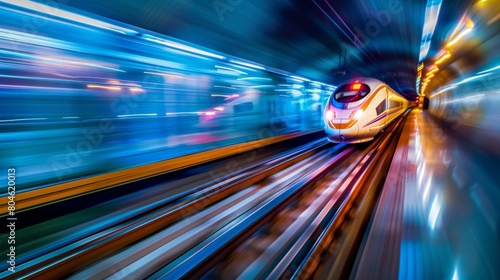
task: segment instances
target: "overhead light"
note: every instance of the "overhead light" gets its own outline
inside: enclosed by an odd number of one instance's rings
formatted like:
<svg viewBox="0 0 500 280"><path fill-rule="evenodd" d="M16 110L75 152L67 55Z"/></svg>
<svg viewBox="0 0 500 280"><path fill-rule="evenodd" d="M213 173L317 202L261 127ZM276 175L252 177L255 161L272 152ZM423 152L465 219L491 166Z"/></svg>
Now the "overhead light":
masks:
<svg viewBox="0 0 500 280"><path fill-rule="evenodd" d="M244 66L245 66L257 69L264 70L265 70L265 68L261 66L254 64L240 61L234 60L230 60L230 62Z"/></svg>
<svg viewBox="0 0 500 280"><path fill-rule="evenodd" d="M493 73L484 73L486 74L481 74L466 78L462 80L461 81L454 84L453 85L453 86L457 86L464 83L470 82L470 81L478 79L491 75Z"/></svg>
<svg viewBox="0 0 500 280"><path fill-rule="evenodd" d="M445 46L448 47L449 47L456 43L464 36L472 31L472 28L467 28L465 29L460 33L451 41Z"/></svg>
<svg viewBox="0 0 500 280"><path fill-rule="evenodd" d="M435 67L433 68L427 72L428 76L430 74L436 73L435 72L439 71L439 68L437 67Z"/></svg>
<svg viewBox="0 0 500 280"><path fill-rule="evenodd" d="M291 78L298 79L304 81L309 81L311 80L302 77L291 75L290 76Z"/></svg>
<svg viewBox="0 0 500 280"><path fill-rule="evenodd" d="M0 0L0 2L6 3L12 5L48 15L51 17L56 17L77 22L109 30L117 32L124 34L130 34L135 35L139 32L130 29L121 27L88 17L78 14L59 9L51 5L46 5L32 1L22 0Z"/></svg>
<svg viewBox="0 0 500 280"><path fill-rule="evenodd" d="M481 74L493 71L499 69L500 69L500 65L497 66L483 71L477 73L477 74Z"/></svg>
<svg viewBox="0 0 500 280"><path fill-rule="evenodd" d="M420 48L419 62L424 60L427 56L430 46L431 41L438 19L442 2L441 0L428 0L426 6L424 23Z"/></svg>
<svg viewBox="0 0 500 280"><path fill-rule="evenodd" d="M102 89L118 91L122 89L121 87L115 86L107 86L99 85L89 84L88 83L87 88L92 89Z"/></svg>
<svg viewBox="0 0 500 280"><path fill-rule="evenodd" d="M458 86L447 86L449 87L445 87L440 90L439 91L434 93L434 94L430 96L432 98L446 91L457 87Z"/></svg>
<svg viewBox="0 0 500 280"><path fill-rule="evenodd" d="M436 61L435 62L436 65L441 63L446 60L450 57L451 57L451 54L447 52L447 53Z"/></svg>

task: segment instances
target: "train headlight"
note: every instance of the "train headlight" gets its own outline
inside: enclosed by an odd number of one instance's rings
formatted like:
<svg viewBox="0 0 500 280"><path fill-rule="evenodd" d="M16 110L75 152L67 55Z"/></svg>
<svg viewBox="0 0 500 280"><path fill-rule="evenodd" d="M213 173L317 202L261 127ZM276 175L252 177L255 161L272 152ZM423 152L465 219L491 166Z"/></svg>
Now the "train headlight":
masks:
<svg viewBox="0 0 500 280"><path fill-rule="evenodd" d="M364 112L363 110L358 110L353 114L353 118L357 120L359 120L362 116Z"/></svg>
<svg viewBox="0 0 500 280"><path fill-rule="evenodd" d="M325 115L325 116L327 120L331 120L333 118L334 114L334 112L332 110L328 110Z"/></svg>

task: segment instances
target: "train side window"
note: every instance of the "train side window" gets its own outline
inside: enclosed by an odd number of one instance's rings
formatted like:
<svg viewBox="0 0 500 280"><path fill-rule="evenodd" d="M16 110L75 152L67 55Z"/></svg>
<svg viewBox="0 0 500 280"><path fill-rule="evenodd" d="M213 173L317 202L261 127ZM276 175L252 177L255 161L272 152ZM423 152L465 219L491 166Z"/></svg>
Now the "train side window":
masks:
<svg viewBox="0 0 500 280"><path fill-rule="evenodd" d="M385 99L376 107L376 111L377 115L379 115L385 111L386 109L386 99Z"/></svg>

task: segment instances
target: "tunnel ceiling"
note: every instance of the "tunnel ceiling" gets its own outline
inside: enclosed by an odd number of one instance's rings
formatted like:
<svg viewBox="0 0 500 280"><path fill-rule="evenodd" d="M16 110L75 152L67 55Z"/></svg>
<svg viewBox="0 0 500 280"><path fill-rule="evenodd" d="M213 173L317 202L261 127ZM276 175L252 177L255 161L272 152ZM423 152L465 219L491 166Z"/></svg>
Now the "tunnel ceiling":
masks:
<svg viewBox="0 0 500 280"><path fill-rule="evenodd" d="M408 97L416 97L415 83L425 11L427 0L272 0L143 0L139 1L131 0L58 0L68 6L170 36L232 55L324 82L337 84L349 78L362 75L379 78ZM428 56L435 54L470 4L470 1L443 0L440 15Z"/></svg>

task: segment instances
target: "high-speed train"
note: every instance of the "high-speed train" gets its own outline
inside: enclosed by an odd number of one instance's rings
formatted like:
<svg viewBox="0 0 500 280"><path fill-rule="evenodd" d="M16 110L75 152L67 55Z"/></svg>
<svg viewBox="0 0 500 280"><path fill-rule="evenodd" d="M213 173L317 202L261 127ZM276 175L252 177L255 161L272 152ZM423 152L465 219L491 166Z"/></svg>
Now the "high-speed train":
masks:
<svg viewBox="0 0 500 280"><path fill-rule="evenodd" d="M402 96L381 81L373 78L355 78L347 81L339 85L329 98L325 107L324 114L324 129L330 142L337 143L359 143L369 141L392 121L405 112L410 103Z"/></svg>

